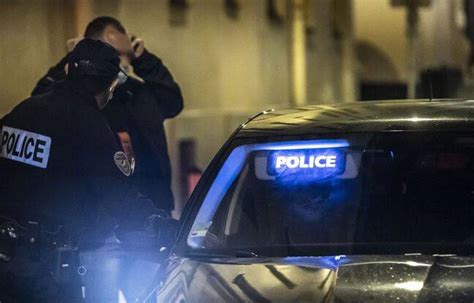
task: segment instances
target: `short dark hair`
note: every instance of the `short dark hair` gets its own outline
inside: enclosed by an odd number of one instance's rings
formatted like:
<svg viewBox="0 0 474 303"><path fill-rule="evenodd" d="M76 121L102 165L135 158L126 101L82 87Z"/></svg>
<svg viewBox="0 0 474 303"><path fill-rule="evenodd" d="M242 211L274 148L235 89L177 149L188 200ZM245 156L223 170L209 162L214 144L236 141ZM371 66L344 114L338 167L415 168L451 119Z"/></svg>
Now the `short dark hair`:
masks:
<svg viewBox="0 0 474 303"><path fill-rule="evenodd" d="M85 38L99 39L107 26L111 26L121 33L125 34L127 32L126 31L122 24L116 19L112 17L108 16L102 16L96 18L89 23L86 28L84 35Z"/></svg>

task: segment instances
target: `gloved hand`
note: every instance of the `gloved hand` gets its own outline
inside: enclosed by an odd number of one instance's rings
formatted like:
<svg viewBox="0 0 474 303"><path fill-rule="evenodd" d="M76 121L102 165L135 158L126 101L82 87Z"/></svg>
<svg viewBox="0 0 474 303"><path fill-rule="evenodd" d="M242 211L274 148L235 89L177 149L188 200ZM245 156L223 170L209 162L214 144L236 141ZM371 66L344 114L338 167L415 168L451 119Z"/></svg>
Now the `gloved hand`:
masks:
<svg viewBox="0 0 474 303"><path fill-rule="evenodd" d="M174 219L170 216L163 210L159 210L157 213L150 216L146 219L145 224L145 229L155 240L159 242L162 246L167 247L173 244L178 230L178 221Z"/></svg>
<svg viewBox="0 0 474 303"><path fill-rule="evenodd" d="M143 230L125 230L119 227L115 232L117 238L126 248L138 250L145 250L149 249L158 250L163 250L174 244L175 238L178 228L178 221L169 216L164 210L157 210L156 213L146 218Z"/></svg>

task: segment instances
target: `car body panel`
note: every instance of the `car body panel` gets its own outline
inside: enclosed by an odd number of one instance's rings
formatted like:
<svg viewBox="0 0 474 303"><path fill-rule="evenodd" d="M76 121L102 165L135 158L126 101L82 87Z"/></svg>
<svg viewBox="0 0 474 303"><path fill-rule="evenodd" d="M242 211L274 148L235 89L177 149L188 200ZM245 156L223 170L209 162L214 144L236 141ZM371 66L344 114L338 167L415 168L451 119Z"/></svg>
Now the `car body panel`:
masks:
<svg viewBox="0 0 474 303"><path fill-rule="evenodd" d="M272 111L258 116L246 124L237 134L235 138L262 137L288 135L303 135L323 133L357 132L427 130L474 130L474 101L433 100L435 101L396 101L347 103L342 105L331 106L319 105Z"/></svg>
<svg viewBox="0 0 474 303"><path fill-rule="evenodd" d="M165 281L164 286L158 293L158 302L395 302L471 302L474 295L474 259L466 257L417 255L415 256L347 256L325 257L292 257L276 259L211 259L175 258Z"/></svg>

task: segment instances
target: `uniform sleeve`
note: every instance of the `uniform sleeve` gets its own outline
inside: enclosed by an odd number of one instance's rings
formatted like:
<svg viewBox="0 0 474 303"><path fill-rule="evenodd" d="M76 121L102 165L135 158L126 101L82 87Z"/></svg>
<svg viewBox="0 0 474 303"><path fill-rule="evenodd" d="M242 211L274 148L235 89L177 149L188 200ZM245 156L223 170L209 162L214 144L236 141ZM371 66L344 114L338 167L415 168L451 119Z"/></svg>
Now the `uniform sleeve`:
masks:
<svg viewBox="0 0 474 303"><path fill-rule="evenodd" d="M37 83L31 94L33 96L47 92L56 82L64 80L66 76L64 68L69 58L70 54L67 54L64 58L59 61L55 66L51 67L48 71Z"/></svg>
<svg viewBox="0 0 474 303"><path fill-rule="evenodd" d="M144 79L145 83L151 90L157 103L159 103L160 107L164 109L164 118L171 118L176 116L183 110L183 99L179 85L174 80L170 72L159 58L145 50L143 54L132 62L135 73L143 79Z"/></svg>

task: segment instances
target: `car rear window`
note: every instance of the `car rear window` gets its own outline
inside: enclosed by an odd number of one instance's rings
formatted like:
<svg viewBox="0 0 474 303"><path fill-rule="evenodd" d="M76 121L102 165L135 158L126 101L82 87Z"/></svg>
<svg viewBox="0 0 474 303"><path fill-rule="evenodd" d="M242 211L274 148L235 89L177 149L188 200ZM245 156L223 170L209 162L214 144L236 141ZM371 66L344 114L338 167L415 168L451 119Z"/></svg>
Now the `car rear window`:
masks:
<svg viewBox="0 0 474 303"><path fill-rule="evenodd" d="M292 248L305 250L312 247L327 248L352 245L366 245L379 248L384 253L391 253L393 247L414 244L439 247L452 244L472 245L474 221L474 137L466 133L380 133L348 134L341 138L319 140L287 141L242 145L232 149L206 194L187 239L188 245L194 249L223 249L242 250L251 248Z"/></svg>

